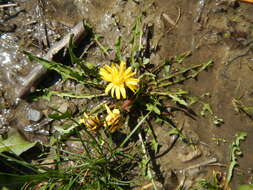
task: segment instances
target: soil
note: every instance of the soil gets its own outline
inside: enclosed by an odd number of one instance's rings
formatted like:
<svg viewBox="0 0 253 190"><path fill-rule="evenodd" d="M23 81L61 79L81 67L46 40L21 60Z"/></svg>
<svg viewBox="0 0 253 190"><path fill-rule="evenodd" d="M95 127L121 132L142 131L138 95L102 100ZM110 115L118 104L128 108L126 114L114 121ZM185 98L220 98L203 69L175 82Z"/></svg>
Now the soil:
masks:
<svg viewBox="0 0 253 190"><path fill-rule="evenodd" d="M60 39L67 33L69 29L82 20L91 25L95 33L101 34L103 38L102 43L109 47L113 47L117 38L122 35L123 44L128 44L134 23L138 17L142 16L142 23L154 26L151 45L156 50L151 56L151 62L156 65L163 63L165 60L183 52L191 51L193 55L186 59L188 65L203 63L209 60L214 60L214 66L210 69L201 73L196 80L190 79L179 87L189 91L191 95L200 97L207 92L211 95L203 99L210 104L213 111L213 116L207 114L204 118L200 113L202 108L199 104L192 107L196 114L193 118L179 112L175 113L174 119L183 129L183 133L197 142L195 149L178 140L169 151L166 151L174 137L167 133L168 129L163 126L155 126L155 133L161 146L161 156L154 160L154 170L162 189L175 189L183 180L187 189L201 178L211 178L213 170L225 171L229 163L230 150L229 146L235 138L235 134L241 131L247 132L248 136L241 146L243 157L239 159L239 168L236 172L231 185L231 189L236 189L239 184L246 184L252 181L253 162L252 158L253 150L253 136L252 115L241 114L236 111L232 99L238 99L248 106L253 106L253 88L252 84L253 76L253 4L227 0L214 1L208 0L189 1L179 0L109 0L105 1L101 0L49 0L41 1L27 0L17 1L13 0L5 2L17 3L16 7L0 8L0 106L0 132L5 133L10 127L18 128L31 141L40 141L47 144L50 125L38 130L27 130L29 125L35 123L27 119L27 110L33 108L42 112L44 116L41 120L45 120L51 110L49 106L58 108L63 104L74 104L74 111L81 110L87 104L91 106L93 102L85 100L67 100L55 97L49 102L43 99L35 102L15 99L15 90L22 84L22 80L37 63L30 62L22 53L24 49L42 57L54 42ZM76 91L86 87L69 82L61 83L59 78L51 73L49 86L54 89ZM98 64L108 63L113 54L108 57L102 56L97 47L93 47L87 56L88 61ZM218 160L216 166L197 167L183 175L185 169L214 158ZM213 124L214 115L224 120L220 127ZM224 138L227 143L216 143L213 138ZM143 186L149 182L145 180L135 179ZM124 50L127 58L127 45Z"/></svg>

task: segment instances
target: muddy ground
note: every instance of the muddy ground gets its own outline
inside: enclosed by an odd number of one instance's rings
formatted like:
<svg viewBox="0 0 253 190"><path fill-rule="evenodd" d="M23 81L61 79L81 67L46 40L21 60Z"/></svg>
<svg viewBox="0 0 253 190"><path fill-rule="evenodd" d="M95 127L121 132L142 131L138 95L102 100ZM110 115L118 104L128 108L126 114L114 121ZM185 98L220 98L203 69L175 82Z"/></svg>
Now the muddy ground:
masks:
<svg viewBox="0 0 253 190"><path fill-rule="evenodd" d="M188 64L198 64L210 60L214 60L214 66L206 72L201 73L197 80L190 80L184 83L180 87L190 91L193 96L201 96L206 93L210 93L210 97L203 99L211 105L213 112L213 117L209 114L205 117L200 116L201 106L197 105L191 108L196 112L196 116L190 117L178 112L174 116L178 126L182 126L184 132L198 142L197 150L193 149L178 140L171 150L166 153L166 149L170 146L171 136L166 132L166 128L157 126L155 130L161 149L161 156L155 160L157 180L161 185L163 189L174 189L185 177L182 173L184 169L214 158L218 160L214 166L195 168L186 174L185 186L189 187L201 177L211 178L213 170L226 171L226 167L229 163L229 146L235 138L235 134L241 131L248 132L247 140L240 145L244 156L239 159L239 168L235 173L231 187L235 190L238 185L252 182L253 162L252 158L253 152L253 136L252 115L247 115L236 112L232 99L240 99L246 106L253 106L252 76L253 68L253 4L241 3L236 1L222 0L200 0L196 1L176 0L142 0L92 0L47 0L43 1L27 0L12 1L3 1L15 4L15 6L0 9L0 90L1 94L0 101L0 129L2 134L12 127L20 129L30 141L39 141L46 143L48 139L50 125L38 130L29 129L29 125L38 121L28 121L27 112L32 108L37 110L42 114L38 120L45 120L50 110L49 106L57 106L61 104L69 106L70 101L56 97L50 102L43 100L30 103L24 100L15 100L15 90L22 85L22 79L36 64L28 61L21 51L26 50L40 56L44 55L52 44L63 37L68 31L72 27L83 19L90 24L96 33L103 35L103 44L113 48L117 36L122 36L123 41L127 44L134 23L137 17L142 16L142 22L153 26L153 32L151 44L156 50L151 56L151 62L156 65L171 57L183 52L192 51L192 56L186 59ZM81 86L77 86L69 82L62 84L58 78L53 76L48 86L61 90L80 91ZM108 63L109 59L98 53L98 48L93 47L87 56L88 60L97 64ZM86 100L72 100L74 110L81 110L84 105L93 103ZM224 121L219 127L213 124L214 115ZM226 142L216 143L215 138L224 138ZM143 186L148 182L143 180Z"/></svg>

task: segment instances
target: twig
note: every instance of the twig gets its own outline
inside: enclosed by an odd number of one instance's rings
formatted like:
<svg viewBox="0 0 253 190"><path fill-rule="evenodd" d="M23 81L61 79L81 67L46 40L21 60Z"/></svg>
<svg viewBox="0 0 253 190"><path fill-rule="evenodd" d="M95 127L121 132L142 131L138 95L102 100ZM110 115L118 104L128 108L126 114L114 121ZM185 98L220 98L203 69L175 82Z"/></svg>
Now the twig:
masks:
<svg viewBox="0 0 253 190"><path fill-rule="evenodd" d="M189 167L183 170L185 172L189 170L196 169L194 168L204 167L211 164L216 163L218 161L217 158L213 157L215 158L212 158L210 159L197 164Z"/></svg>
<svg viewBox="0 0 253 190"><path fill-rule="evenodd" d="M1 8L14 7L19 5L15 3L14 3L10 4L6 4L0 5L0 9Z"/></svg>
<svg viewBox="0 0 253 190"><path fill-rule="evenodd" d="M150 183L141 187L141 190L144 190L149 188L153 186L153 183Z"/></svg>
<svg viewBox="0 0 253 190"><path fill-rule="evenodd" d="M84 56L91 47L91 46L95 44L94 40L93 42L92 40L85 48L82 53L79 57L79 58L83 58Z"/></svg>
<svg viewBox="0 0 253 190"><path fill-rule="evenodd" d="M53 60L54 55L55 55L62 49L68 46L69 42L71 36L74 35L73 43L74 42L78 42L85 37L86 33L86 30L85 30L83 21L82 21L72 28L72 29L63 39L53 45L45 56L44 59L49 60ZM32 87L34 87L45 73L46 73L46 69L41 65L36 65L38 66L34 67L26 77L20 79L22 83L20 87L19 85L15 92L17 98L21 98L23 97L31 91Z"/></svg>
<svg viewBox="0 0 253 190"><path fill-rule="evenodd" d="M176 25L176 22L172 20L172 19L168 14L164 13L162 15L165 20L169 23L174 26Z"/></svg>
<svg viewBox="0 0 253 190"><path fill-rule="evenodd" d="M177 24L181 17L181 9L182 8L178 7L178 16L176 20L175 24Z"/></svg>
<svg viewBox="0 0 253 190"><path fill-rule="evenodd" d="M246 56L251 50L252 46L250 46L246 51L241 54L234 57L226 62L225 65L226 66L230 65L230 64L239 58Z"/></svg>

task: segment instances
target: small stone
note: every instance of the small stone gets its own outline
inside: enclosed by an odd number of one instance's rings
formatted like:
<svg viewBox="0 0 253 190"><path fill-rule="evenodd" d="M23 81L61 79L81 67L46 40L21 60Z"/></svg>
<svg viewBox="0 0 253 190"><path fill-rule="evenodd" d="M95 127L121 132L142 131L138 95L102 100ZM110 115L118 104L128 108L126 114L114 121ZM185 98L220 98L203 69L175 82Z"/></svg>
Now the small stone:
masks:
<svg viewBox="0 0 253 190"><path fill-rule="evenodd" d="M64 113L68 111L70 114L75 114L77 111L77 106L72 102L66 102L62 104L58 109L61 113Z"/></svg>
<svg viewBox="0 0 253 190"><path fill-rule="evenodd" d="M30 108L27 112L27 114L28 120L36 122L40 120L42 117L42 113L39 111L32 108Z"/></svg>
<svg viewBox="0 0 253 190"><path fill-rule="evenodd" d="M0 124L0 135L6 134L9 130L10 126L1 126Z"/></svg>
<svg viewBox="0 0 253 190"><path fill-rule="evenodd" d="M79 93L82 92L85 88L86 87L82 84L77 84L75 90L78 94Z"/></svg>

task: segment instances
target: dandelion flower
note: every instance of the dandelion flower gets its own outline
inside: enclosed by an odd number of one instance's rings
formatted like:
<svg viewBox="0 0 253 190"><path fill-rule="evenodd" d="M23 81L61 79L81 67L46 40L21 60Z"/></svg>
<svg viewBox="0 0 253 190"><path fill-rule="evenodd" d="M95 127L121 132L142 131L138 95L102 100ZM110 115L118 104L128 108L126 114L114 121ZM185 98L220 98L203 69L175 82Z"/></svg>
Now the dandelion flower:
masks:
<svg viewBox="0 0 253 190"><path fill-rule="evenodd" d="M109 107L106 105L105 105L107 112L108 115L106 116L105 121L105 126L109 127L110 132L112 132L112 133L116 131L121 125L120 120L120 113L119 109L114 109L111 111Z"/></svg>
<svg viewBox="0 0 253 190"><path fill-rule="evenodd" d="M85 125L90 131L92 131L96 130L101 127L101 123L97 116L89 116L85 113L84 112L84 117L79 120L80 123Z"/></svg>
<svg viewBox="0 0 253 190"><path fill-rule="evenodd" d="M103 80L110 82L107 86L105 90L105 94L106 92L108 95L111 90L111 95L113 98L115 93L116 94L116 98L119 99L121 98L121 95L125 100L126 96L126 91L125 87L128 87L131 91L135 92L137 88L138 83L138 79L134 78L135 72L133 72L131 71L131 67L126 68L126 64L123 60L122 62L121 60L120 65L114 65L113 63L111 67L107 65L100 69L100 74Z"/></svg>

